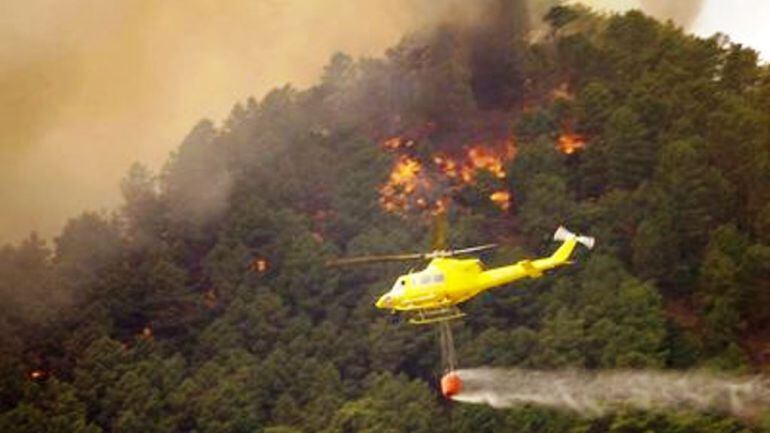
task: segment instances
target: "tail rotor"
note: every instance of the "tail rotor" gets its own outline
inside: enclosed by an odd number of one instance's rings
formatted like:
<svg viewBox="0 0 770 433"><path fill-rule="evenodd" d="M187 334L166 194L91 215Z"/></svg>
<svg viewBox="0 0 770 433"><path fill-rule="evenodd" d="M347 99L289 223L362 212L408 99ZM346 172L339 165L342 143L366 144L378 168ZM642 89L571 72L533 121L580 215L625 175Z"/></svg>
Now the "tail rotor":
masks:
<svg viewBox="0 0 770 433"><path fill-rule="evenodd" d="M563 226L560 226L554 234L553 239L556 241L566 241L572 239L590 249L594 247L595 243L595 239L594 237L579 235L574 234Z"/></svg>

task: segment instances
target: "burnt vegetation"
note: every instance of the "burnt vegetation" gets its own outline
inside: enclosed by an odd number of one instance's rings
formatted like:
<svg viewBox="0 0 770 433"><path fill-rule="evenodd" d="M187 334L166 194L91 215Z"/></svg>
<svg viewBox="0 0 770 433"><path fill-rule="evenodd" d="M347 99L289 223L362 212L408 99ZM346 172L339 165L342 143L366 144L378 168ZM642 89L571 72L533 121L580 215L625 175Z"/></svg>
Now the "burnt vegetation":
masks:
<svg viewBox="0 0 770 433"><path fill-rule="evenodd" d="M521 17L528 15L523 2L497 1L473 23L448 22L406 38L380 58L353 59L342 53L332 57L317 85L304 90L286 86L236 106L221 127L205 120L196 125L159 174L134 165L121 185L125 204L114 216L88 212L71 220L50 246L33 235L21 243L0 248L0 369L0 432L167 432L540 431L544 432L759 431L763 428L717 414L622 412L591 419L534 407L501 410L441 403L436 391L438 348L433 330L395 322L372 308L373 300L402 268L392 265L339 270L322 266L332 256L430 250L432 215L444 212L450 222L449 244L457 247L493 241L504 245L493 259L501 262L548 251L548 238L560 223L598 238L598 247L570 268L484 296L465 306L469 319L455 325L460 366L620 368L701 368L741 372L761 372L770 362L770 72L751 49L730 43L723 35L701 40L635 11L603 17L581 7L556 7L547 12L545 28L534 31Z"/></svg>

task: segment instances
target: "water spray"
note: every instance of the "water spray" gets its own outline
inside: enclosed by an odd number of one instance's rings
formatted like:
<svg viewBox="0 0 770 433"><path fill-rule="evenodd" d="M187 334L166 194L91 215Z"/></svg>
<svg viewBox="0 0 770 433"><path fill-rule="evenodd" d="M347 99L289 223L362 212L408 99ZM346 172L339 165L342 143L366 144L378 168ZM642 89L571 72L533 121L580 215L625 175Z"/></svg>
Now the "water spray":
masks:
<svg viewBox="0 0 770 433"><path fill-rule="evenodd" d="M673 409L719 412L748 419L760 417L763 410L770 410L770 379L759 376L734 377L704 372L620 371L590 372L576 370L548 371L516 369L477 368L454 371L462 385L461 389L450 398L456 401L488 405L499 408L530 404L569 410L588 416L600 416L610 411L624 407L632 407L644 410Z"/></svg>

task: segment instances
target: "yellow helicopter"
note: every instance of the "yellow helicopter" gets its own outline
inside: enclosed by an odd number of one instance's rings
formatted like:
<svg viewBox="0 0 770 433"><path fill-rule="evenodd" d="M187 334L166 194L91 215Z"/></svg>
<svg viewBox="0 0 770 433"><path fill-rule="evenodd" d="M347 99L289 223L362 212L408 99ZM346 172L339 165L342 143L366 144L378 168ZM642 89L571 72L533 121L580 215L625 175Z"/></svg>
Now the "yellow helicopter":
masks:
<svg viewBox="0 0 770 433"><path fill-rule="evenodd" d="M559 227L552 238L563 243L550 257L531 260L523 260L511 265L485 270L479 258L454 258L495 248L497 244L491 244L456 250L442 250L426 253L360 257L332 261L328 264L334 266L387 261L396 261L422 259L430 260L428 266L423 270L406 274L398 277L392 289L380 297L375 304L377 308L392 311L414 312L414 316L409 321L414 324L427 324L455 319L465 315L457 306L482 292L526 277L535 278L542 276L544 271L572 263L568 261L578 242L589 249L593 248L595 241L593 237L577 235L563 227Z"/></svg>

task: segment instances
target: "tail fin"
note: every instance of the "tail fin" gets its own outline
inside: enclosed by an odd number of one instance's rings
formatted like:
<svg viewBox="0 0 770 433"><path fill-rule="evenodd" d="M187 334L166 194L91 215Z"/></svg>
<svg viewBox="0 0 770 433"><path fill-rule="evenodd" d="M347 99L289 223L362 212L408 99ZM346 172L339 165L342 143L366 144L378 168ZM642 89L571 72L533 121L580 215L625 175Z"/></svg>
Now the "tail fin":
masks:
<svg viewBox="0 0 770 433"><path fill-rule="evenodd" d="M575 241L583 245L589 249L593 248L595 244L595 238L593 237L578 235L576 235L561 225L554 234L553 239L556 241L565 241L571 239L575 239Z"/></svg>
<svg viewBox="0 0 770 433"><path fill-rule="evenodd" d="M590 249L594 246L596 240L592 237L576 235L562 226L558 228L554 234L554 240L563 242L562 244L551 256L533 261L531 264L527 263L520 263L527 275L533 277L539 276L531 268L540 272L559 266L565 265L570 263L569 259L578 243L583 245Z"/></svg>

